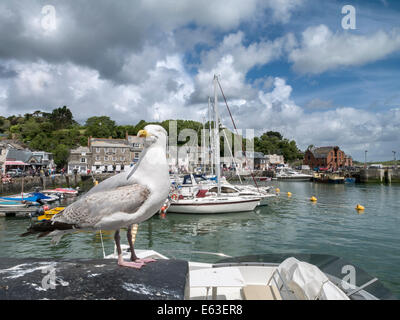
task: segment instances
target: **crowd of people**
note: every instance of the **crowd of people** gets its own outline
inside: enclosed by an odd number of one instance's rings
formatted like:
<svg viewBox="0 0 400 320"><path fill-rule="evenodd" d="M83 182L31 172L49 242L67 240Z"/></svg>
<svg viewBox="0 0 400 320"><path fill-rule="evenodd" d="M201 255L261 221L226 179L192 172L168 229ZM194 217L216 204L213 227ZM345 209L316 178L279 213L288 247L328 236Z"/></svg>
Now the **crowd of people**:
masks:
<svg viewBox="0 0 400 320"><path fill-rule="evenodd" d="M29 177L27 176L36 177L55 177L55 176L57 172L55 168L32 168L32 167L24 171L18 169L19 174L17 175L14 173L17 171L9 171L5 173L1 172L0 173L1 180L2 184L13 183L14 179L18 177ZM60 174L63 175L65 174L65 170L63 167L60 171Z"/></svg>

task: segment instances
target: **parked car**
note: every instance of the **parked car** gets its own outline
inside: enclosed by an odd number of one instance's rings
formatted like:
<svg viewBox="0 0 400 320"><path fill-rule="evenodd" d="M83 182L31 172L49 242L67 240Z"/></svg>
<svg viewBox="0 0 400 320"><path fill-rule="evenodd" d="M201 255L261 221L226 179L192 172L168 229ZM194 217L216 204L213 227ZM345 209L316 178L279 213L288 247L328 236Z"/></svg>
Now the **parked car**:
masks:
<svg viewBox="0 0 400 320"><path fill-rule="evenodd" d="M13 178L27 176L25 175L27 174L20 169L12 169L7 172L7 174L11 177Z"/></svg>

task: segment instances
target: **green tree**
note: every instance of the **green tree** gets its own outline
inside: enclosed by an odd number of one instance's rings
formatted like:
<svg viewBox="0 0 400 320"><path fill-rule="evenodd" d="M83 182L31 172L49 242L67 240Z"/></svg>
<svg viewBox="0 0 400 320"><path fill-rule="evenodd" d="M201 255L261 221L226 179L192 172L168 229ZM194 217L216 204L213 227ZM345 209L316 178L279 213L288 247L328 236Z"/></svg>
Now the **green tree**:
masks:
<svg viewBox="0 0 400 320"><path fill-rule="evenodd" d="M67 164L68 159L70 150L70 148L62 144L59 145L58 144L53 153L54 161L58 168L62 168L63 167Z"/></svg>
<svg viewBox="0 0 400 320"><path fill-rule="evenodd" d="M74 124L75 122L73 118L72 112L65 106L61 107L63 108L58 108L53 110L50 116L50 121L52 122L55 129L63 129L68 128Z"/></svg>
<svg viewBox="0 0 400 320"><path fill-rule="evenodd" d="M298 148L295 141L290 141L284 138L279 132L270 131L261 135L261 137L254 137L254 145L255 151L261 152L265 154L279 154L284 156L285 161L291 161L303 158L303 156L301 152Z"/></svg>
<svg viewBox="0 0 400 320"><path fill-rule="evenodd" d="M106 138L116 136L116 123L108 117L106 116L101 116L99 117L92 117L88 119L87 120L85 124L86 128L86 135L98 138Z"/></svg>

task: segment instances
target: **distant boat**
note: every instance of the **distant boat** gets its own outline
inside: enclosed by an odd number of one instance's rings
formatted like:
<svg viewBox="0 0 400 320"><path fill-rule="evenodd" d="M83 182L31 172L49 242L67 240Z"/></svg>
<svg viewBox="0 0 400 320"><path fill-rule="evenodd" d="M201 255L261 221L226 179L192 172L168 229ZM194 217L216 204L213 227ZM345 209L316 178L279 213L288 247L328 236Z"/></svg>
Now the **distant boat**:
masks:
<svg viewBox="0 0 400 320"><path fill-rule="evenodd" d="M27 207L27 204L20 201L1 201L0 204L0 208L23 208Z"/></svg>
<svg viewBox="0 0 400 320"><path fill-rule="evenodd" d="M49 210L45 211L44 214L38 217L38 221L46 220L50 220L54 217L53 216L61 212L66 208L64 207L59 207Z"/></svg>
<svg viewBox="0 0 400 320"><path fill-rule="evenodd" d="M283 169L278 170L276 174L276 176L277 180L290 181L310 181L313 177L312 175L306 174L301 173L291 169L285 168L281 168Z"/></svg>
<svg viewBox="0 0 400 320"><path fill-rule="evenodd" d="M345 181L343 182L348 183L355 183L356 181L356 179L354 178L345 178Z"/></svg>
<svg viewBox="0 0 400 320"><path fill-rule="evenodd" d="M313 181L322 183L326 183L341 184L345 182L345 178L338 175L339 174L325 173L315 173L313 179Z"/></svg>
<svg viewBox="0 0 400 320"><path fill-rule="evenodd" d="M58 194L69 195L74 196L78 194L78 191L74 189L70 188L58 188L54 189L48 190L43 190L42 193L47 194Z"/></svg>
<svg viewBox="0 0 400 320"><path fill-rule="evenodd" d="M58 197L52 196L47 196L41 193L24 193L24 194L9 196L11 197L0 197L0 201L4 200L7 201L16 201L20 202L21 201L25 201L33 203L38 202L51 202L59 199Z"/></svg>

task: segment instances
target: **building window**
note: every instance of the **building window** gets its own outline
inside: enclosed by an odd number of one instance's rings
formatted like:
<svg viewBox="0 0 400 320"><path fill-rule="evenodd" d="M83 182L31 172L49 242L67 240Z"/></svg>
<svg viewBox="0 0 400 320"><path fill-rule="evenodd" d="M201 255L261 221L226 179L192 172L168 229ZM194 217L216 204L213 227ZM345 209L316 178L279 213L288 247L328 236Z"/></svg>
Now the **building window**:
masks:
<svg viewBox="0 0 400 320"><path fill-rule="evenodd" d="M86 158L81 158L81 162L80 160L81 163L86 163Z"/></svg>
<svg viewBox="0 0 400 320"><path fill-rule="evenodd" d="M125 157L120 157L121 162L122 161L125 161Z"/></svg>
<svg viewBox="0 0 400 320"><path fill-rule="evenodd" d="M122 151L120 152L124 154L126 150L127 149L123 148L120 150Z"/></svg>
<svg viewBox="0 0 400 320"><path fill-rule="evenodd" d="M100 161L100 156L96 156L96 161Z"/></svg>
<svg viewBox="0 0 400 320"><path fill-rule="evenodd" d="M117 159L115 156L111 159L114 161L118 160Z"/></svg>
<svg viewBox="0 0 400 320"><path fill-rule="evenodd" d="M140 154L136 152L135 154L134 152L134 158L137 159L140 157Z"/></svg>
<svg viewBox="0 0 400 320"><path fill-rule="evenodd" d="M114 148L112 149L113 153L116 153L116 148Z"/></svg>
<svg viewBox="0 0 400 320"><path fill-rule="evenodd" d="M96 148L96 153L100 153L100 148Z"/></svg>
<svg viewBox="0 0 400 320"><path fill-rule="evenodd" d="M106 155L104 158L104 161L108 161L109 159L108 155L107 157Z"/></svg>

